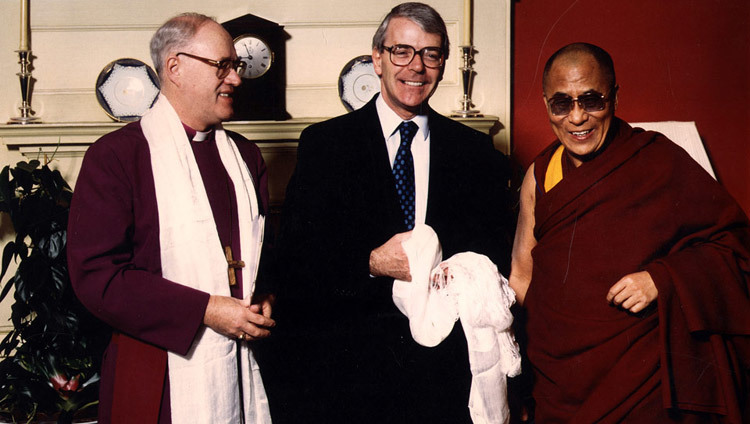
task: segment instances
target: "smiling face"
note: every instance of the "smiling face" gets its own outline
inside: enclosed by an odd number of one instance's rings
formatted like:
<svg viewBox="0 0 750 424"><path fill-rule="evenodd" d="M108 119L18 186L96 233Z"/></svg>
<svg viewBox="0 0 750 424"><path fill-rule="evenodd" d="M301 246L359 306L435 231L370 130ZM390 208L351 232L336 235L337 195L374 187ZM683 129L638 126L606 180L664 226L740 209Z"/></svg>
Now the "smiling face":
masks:
<svg viewBox="0 0 750 424"><path fill-rule="evenodd" d="M424 105L436 89L442 76L443 68L429 68L425 67L420 56L416 55L408 66L397 66L392 63L388 51L380 51L373 49L372 55L375 72L380 76L381 84L381 95L388 106L398 114L404 120L410 119L424 110ZM387 29L384 44L389 47L395 44L401 44L413 46L417 51L425 47L432 47L441 48L441 35L426 32L418 25L409 19L401 17L391 19Z"/></svg>
<svg viewBox="0 0 750 424"><path fill-rule="evenodd" d="M167 96L177 112L182 122L194 129L204 131L219 123L231 118L233 114L233 101L232 96L235 87L239 86L241 82L239 75L232 69L224 79L217 78L217 68L201 61L184 55L173 56L167 66L176 65L179 71L176 77L175 83L177 87L173 94ZM237 58L235 50L230 35L217 23L210 21L203 25L197 32L191 41L182 51L199 56L218 61L229 59L233 60Z"/></svg>
<svg viewBox="0 0 750 424"><path fill-rule="evenodd" d="M573 163L578 166L589 158L602 147L613 119L616 106L616 91L610 84L592 55L583 53L557 57L550 70L545 82L544 99L548 115L553 131L564 146ZM557 96L568 96L576 98L582 95L593 93L603 94L608 97L607 105L602 111L586 112L575 102L572 110L565 116L553 115L547 101Z"/></svg>

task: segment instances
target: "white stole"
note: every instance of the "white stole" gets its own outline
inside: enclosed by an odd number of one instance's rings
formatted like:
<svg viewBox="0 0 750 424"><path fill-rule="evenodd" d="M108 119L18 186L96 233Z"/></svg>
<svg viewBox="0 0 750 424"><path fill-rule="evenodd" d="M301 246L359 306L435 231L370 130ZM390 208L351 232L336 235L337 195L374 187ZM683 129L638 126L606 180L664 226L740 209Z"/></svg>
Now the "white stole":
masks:
<svg viewBox="0 0 750 424"><path fill-rule="evenodd" d="M156 103L141 119L141 126L149 145L158 208L162 272L163 278L215 295L230 296L226 261L201 175L181 121L166 97L160 95ZM256 360L247 343L241 343L240 357L242 374L238 379L237 342L214 331L202 325L189 352L184 356L168 352L171 411L173 423L240 423L240 383L242 387L245 420L249 423L271 423L268 403ZM236 193L242 258L246 265L242 270L243 294L251 297L254 289L263 238L264 218L261 214L252 178L235 144L219 124L216 128L216 141L221 160L231 179Z"/></svg>
<svg viewBox="0 0 750 424"><path fill-rule="evenodd" d="M408 257L412 278L411 282L396 280L393 286L393 300L396 305L409 319L411 332L415 341L425 346L434 347L444 340L451 332L456 320L460 319L466 337L472 378L469 401L470 416L475 424L509 423L506 376L514 376L520 373L521 361L519 349L511 329L513 318L509 308L515 301L515 294L497 268L486 256L471 252L458 253L442 263L442 252L438 238L433 229L426 225L416 225L410 238L401 243Z"/></svg>

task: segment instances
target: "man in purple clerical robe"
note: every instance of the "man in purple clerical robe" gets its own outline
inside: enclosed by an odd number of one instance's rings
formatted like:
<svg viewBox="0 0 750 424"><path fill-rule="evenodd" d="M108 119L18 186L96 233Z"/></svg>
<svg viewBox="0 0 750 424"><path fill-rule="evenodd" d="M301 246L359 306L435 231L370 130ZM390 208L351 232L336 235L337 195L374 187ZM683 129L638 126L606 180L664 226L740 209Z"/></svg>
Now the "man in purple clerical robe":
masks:
<svg viewBox="0 0 750 424"><path fill-rule="evenodd" d="M748 422L750 411L747 386L750 368L750 222L734 200L683 150L661 134L632 127L614 116L618 92L612 59L602 48L580 42L562 48L548 60L542 85L550 123L558 140L543 151L530 167L521 188L521 209L514 247L510 282L527 311L528 356L534 369L535 422L574 423L663 423Z"/></svg>
<svg viewBox="0 0 750 424"><path fill-rule="evenodd" d="M161 94L152 108L141 119L99 139L87 152L78 178L69 221L68 259L74 290L85 306L114 329L103 361L99 422L204 423L270 422L268 404L253 351L252 340L267 337L275 322L270 318L273 295L256 282L263 239L264 218L268 205L265 165L258 148L238 134L225 131L220 124L232 116L232 93L241 81L237 71L240 65L229 34L215 20L199 14L182 14L171 19L157 30L151 41L151 53L161 84Z"/></svg>

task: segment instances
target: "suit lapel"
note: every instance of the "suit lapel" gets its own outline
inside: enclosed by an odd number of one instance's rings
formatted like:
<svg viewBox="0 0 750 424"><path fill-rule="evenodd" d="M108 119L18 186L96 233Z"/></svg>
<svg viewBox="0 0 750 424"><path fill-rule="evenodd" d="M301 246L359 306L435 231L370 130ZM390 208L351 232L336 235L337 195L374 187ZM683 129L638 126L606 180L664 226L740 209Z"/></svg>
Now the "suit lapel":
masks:
<svg viewBox="0 0 750 424"><path fill-rule="evenodd" d="M392 177L385 140L384 140L380 123L375 104L375 98L362 108L362 119L357 122L362 125L361 129L359 133L366 145L368 154L370 159L369 163L373 164L373 168L376 178L382 179L387 176Z"/></svg>
<svg viewBox="0 0 750 424"><path fill-rule="evenodd" d="M449 145L445 140L451 136L447 133L448 129L444 124L443 117L430 108L429 110L430 142L429 177L426 213L425 223L433 227L439 210L439 204L442 190L446 188L445 178L446 174L444 168L447 153L445 149Z"/></svg>

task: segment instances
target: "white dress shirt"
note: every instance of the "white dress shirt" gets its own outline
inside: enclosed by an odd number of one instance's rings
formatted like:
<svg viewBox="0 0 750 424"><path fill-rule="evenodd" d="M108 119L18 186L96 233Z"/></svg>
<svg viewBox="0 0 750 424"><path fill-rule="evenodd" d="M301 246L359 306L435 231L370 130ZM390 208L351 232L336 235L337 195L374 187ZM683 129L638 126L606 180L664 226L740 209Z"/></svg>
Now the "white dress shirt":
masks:
<svg viewBox="0 0 750 424"><path fill-rule="evenodd" d="M429 181L430 141L430 134L427 115L418 115L410 120L418 125L419 129L412 140L411 149L414 162L415 180L415 224L425 224ZM400 117L386 104L380 94L376 100L376 106L389 157L389 161L392 169L401 139L397 128L404 120Z"/></svg>

